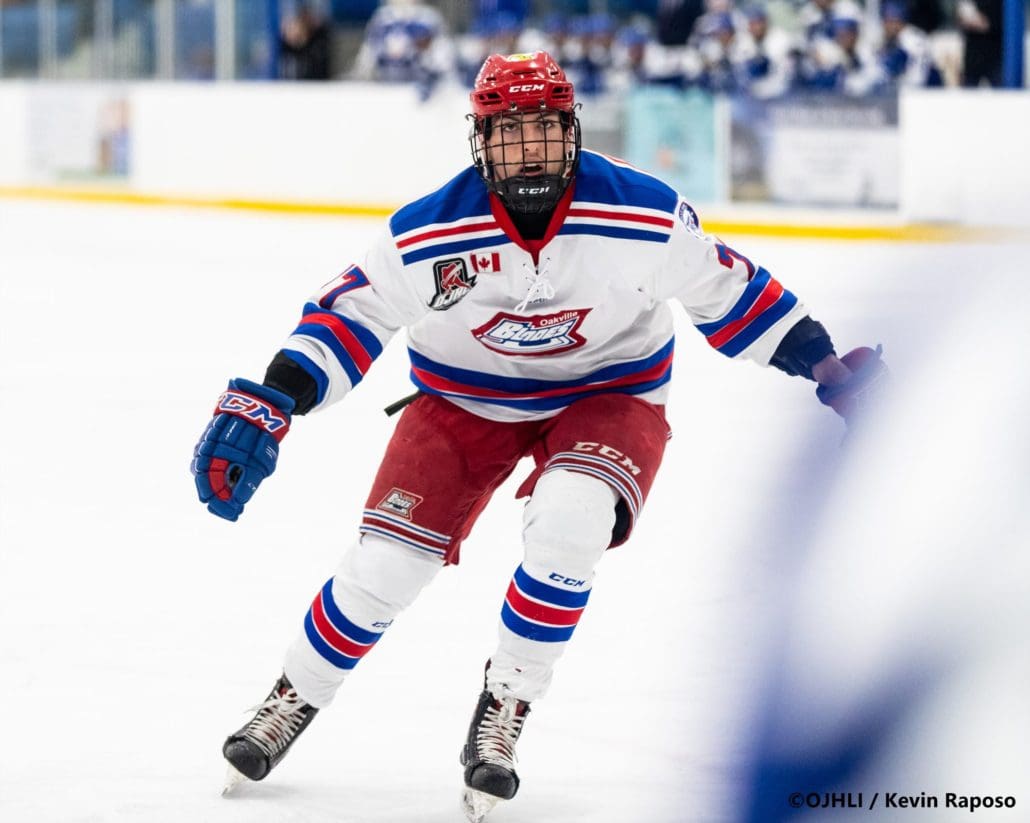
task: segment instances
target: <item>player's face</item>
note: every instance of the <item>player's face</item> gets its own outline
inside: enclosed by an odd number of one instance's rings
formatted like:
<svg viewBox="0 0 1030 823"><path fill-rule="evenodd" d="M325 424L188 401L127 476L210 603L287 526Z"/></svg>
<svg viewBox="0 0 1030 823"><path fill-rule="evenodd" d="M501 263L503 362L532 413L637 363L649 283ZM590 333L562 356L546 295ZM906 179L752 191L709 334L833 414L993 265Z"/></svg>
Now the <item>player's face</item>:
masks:
<svg viewBox="0 0 1030 823"><path fill-rule="evenodd" d="M558 113L553 111L504 114L495 118L486 147L487 159L492 164L496 179L502 181L510 177L519 176L532 177L546 175L560 175L564 168L568 135L563 127Z"/></svg>
<svg viewBox="0 0 1030 823"><path fill-rule="evenodd" d="M836 32L835 37L837 44L846 52L851 52L855 47L857 43L857 32L850 29L843 29Z"/></svg>
<svg viewBox="0 0 1030 823"><path fill-rule="evenodd" d="M892 17L886 17L883 21L883 32L885 37L892 40L898 37L905 25L905 21Z"/></svg>

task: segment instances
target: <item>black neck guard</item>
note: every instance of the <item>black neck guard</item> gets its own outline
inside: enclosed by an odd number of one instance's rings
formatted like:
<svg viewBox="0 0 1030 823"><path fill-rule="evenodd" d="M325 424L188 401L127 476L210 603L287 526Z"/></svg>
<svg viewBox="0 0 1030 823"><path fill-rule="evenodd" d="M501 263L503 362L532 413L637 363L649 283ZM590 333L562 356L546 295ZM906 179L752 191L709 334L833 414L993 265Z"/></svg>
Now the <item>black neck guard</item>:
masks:
<svg viewBox="0 0 1030 823"><path fill-rule="evenodd" d="M570 179L555 175L544 175L531 177L514 177L491 184L491 188L498 196L508 211L514 214L535 215L553 212L562 195L568 187Z"/></svg>
<svg viewBox="0 0 1030 823"><path fill-rule="evenodd" d="M553 209L537 213L526 213L513 211L505 208L519 234L525 240L542 240L546 233L554 213Z"/></svg>

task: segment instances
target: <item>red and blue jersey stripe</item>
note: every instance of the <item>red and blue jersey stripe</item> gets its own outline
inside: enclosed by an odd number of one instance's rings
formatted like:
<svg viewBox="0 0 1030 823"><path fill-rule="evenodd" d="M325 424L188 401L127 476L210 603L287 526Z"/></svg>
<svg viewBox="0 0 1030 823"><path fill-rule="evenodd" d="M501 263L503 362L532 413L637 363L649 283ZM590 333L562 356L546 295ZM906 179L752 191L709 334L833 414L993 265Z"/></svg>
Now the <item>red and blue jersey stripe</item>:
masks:
<svg viewBox="0 0 1030 823"><path fill-rule="evenodd" d="M656 210L670 216L674 214L679 197L676 191L662 181L622 161L591 151L582 151L575 181L575 200Z"/></svg>
<svg viewBox="0 0 1030 823"><path fill-rule="evenodd" d="M635 241L663 243L668 242L673 226L672 218L678 199L677 193L665 183L629 165L593 152L583 151L574 185L573 201L557 235L591 235ZM390 218L390 228L404 265L487 247L493 248L513 242L492 213L489 193L475 168L469 167L437 191L402 208Z"/></svg>
<svg viewBox="0 0 1030 823"><path fill-rule="evenodd" d="M349 378L353 387L361 381L375 359L382 353L383 347L374 333L363 325L338 313L324 309L315 303L305 304L302 319L290 337L308 338L322 343L333 355ZM319 388L319 401L323 398L329 382L325 371L304 353L290 348L288 342L283 353L311 374Z"/></svg>
<svg viewBox="0 0 1030 823"><path fill-rule="evenodd" d="M668 242L673 228L673 216L678 198L677 193L665 183L629 165L597 153L586 151L581 154L580 166L576 177L573 202L557 235L590 235L637 241L663 243Z"/></svg>
<svg viewBox="0 0 1030 823"><path fill-rule="evenodd" d="M580 591L570 591L533 578L520 565L515 572L507 592L501 613L502 622L512 633L531 640L550 643L567 641L571 637L589 598L590 590Z"/></svg>
<svg viewBox="0 0 1030 823"><path fill-rule="evenodd" d="M494 247L512 242L500 227L491 212L488 190L474 167L469 167L438 190L403 207L390 218L390 229L404 265L439 257L467 252L482 247Z"/></svg>
<svg viewBox="0 0 1030 823"><path fill-rule="evenodd" d="M788 313L797 303L797 297L773 278L768 271L760 267L755 275L729 312L718 321L696 325L697 329L705 336L711 346L731 358L742 352Z"/></svg>
<svg viewBox="0 0 1030 823"><path fill-rule="evenodd" d="M332 598L332 577L317 594L305 618L304 625L306 637L318 654L337 668L351 670L383 635L360 628L345 617Z"/></svg>
<svg viewBox="0 0 1030 823"><path fill-rule="evenodd" d="M465 225L457 224L447 226L410 236L397 242L403 264L408 265L423 260L467 252L483 247L495 247L513 242L491 217L490 220L476 220ZM403 246L404 243L417 245Z"/></svg>
<svg viewBox="0 0 1030 823"><path fill-rule="evenodd" d="M601 207L593 203L585 203L578 199L572 202L564 222L558 231L557 235L591 235L638 241L664 243L669 240L673 224L672 219L664 215L623 208Z"/></svg>
<svg viewBox="0 0 1030 823"><path fill-rule="evenodd" d="M469 166L440 188L433 192L404 206L392 215L389 222L391 232L395 238L431 224L451 222L475 216L490 217L489 197L487 189L475 168Z"/></svg>
<svg viewBox="0 0 1030 823"><path fill-rule="evenodd" d="M411 378L417 387L427 393L460 398L518 409L540 411L560 409L580 399L602 393L644 394L666 384L671 378L674 344L673 337L664 346L649 356L640 359L608 366L578 378L567 380L551 380L510 377L455 367L440 363L410 348Z"/></svg>

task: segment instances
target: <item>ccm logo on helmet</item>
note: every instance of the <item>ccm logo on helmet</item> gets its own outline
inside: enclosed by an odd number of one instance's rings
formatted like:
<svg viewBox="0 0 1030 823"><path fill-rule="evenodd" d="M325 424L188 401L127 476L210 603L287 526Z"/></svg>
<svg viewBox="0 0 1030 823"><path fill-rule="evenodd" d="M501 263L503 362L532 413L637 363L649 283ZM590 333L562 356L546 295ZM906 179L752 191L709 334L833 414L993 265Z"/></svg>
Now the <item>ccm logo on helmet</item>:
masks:
<svg viewBox="0 0 1030 823"><path fill-rule="evenodd" d="M519 187L517 190L518 194L534 195L547 193L551 187L546 185L545 187Z"/></svg>
<svg viewBox="0 0 1030 823"><path fill-rule="evenodd" d="M542 91L546 88L544 84L532 84L528 85L514 86L509 87L509 91L512 93L521 93L537 91Z"/></svg>

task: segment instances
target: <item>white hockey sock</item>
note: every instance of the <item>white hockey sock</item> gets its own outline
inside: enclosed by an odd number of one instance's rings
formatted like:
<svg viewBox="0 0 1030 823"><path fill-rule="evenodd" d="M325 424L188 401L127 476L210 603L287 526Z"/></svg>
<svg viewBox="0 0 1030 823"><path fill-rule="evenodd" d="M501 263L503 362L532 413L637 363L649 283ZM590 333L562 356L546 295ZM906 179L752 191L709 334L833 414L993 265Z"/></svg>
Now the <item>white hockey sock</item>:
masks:
<svg viewBox="0 0 1030 823"><path fill-rule="evenodd" d="M414 601L420 591L442 567L442 560L379 535L365 534L347 550L336 573L317 594L305 617L303 627L288 650L284 663L284 672L305 701L318 708L328 706L343 680L371 648L400 612Z"/></svg>
<svg viewBox="0 0 1030 823"><path fill-rule="evenodd" d="M553 667L565 649L589 598L596 566L610 542L618 497L609 484L587 475L566 471L552 471L542 476L525 511L524 532L525 560L514 574L502 608L498 645L487 672L487 687L497 695L506 693L529 702L544 695L551 681Z"/></svg>

